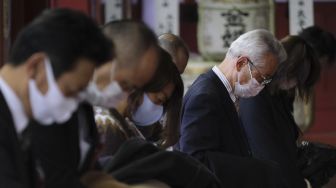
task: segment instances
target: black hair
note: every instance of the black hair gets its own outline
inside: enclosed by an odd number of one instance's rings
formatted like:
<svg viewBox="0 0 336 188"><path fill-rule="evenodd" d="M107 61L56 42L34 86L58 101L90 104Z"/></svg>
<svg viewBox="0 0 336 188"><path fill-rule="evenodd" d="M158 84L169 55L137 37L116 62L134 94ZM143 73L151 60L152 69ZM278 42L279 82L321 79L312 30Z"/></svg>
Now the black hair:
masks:
<svg viewBox="0 0 336 188"><path fill-rule="evenodd" d="M324 30L317 26L312 26L305 29L299 33L299 36L306 40L314 49L315 50L318 57L319 58L326 56L328 59L328 63L330 64L334 63L335 59L336 47L336 40L332 33L329 32Z"/></svg>
<svg viewBox="0 0 336 188"><path fill-rule="evenodd" d="M146 25L144 23L130 20L120 20L116 21L112 21L104 25L103 30L105 35L111 40L112 40L115 46L115 52L117 61L119 66L130 66L137 65L137 63L141 58L146 51L152 46L157 47L157 40L156 36L150 28Z"/></svg>
<svg viewBox="0 0 336 188"><path fill-rule="evenodd" d="M112 43L105 37L100 29L93 20L81 12L68 9L54 9L52 10L46 10L31 23L20 32L10 52L9 63L15 66L22 64L32 55L39 52L44 52L50 59L55 77L58 78L63 73L72 69L76 63L78 59L83 58L90 60L97 66L98 66L112 58Z"/></svg>
<svg viewBox="0 0 336 188"><path fill-rule="evenodd" d="M281 40L281 42L287 54L287 59L279 65L276 73L272 82L271 83L271 87L274 93L275 90L279 91L280 84L287 81L294 80L297 82L294 88L290 89L286 91L290 97L294 97L296 90L300 98L306 100L310 97L313 87L318 80L320 75L320 64L313 48L302 38L298 36L289 36Z"/></svg>

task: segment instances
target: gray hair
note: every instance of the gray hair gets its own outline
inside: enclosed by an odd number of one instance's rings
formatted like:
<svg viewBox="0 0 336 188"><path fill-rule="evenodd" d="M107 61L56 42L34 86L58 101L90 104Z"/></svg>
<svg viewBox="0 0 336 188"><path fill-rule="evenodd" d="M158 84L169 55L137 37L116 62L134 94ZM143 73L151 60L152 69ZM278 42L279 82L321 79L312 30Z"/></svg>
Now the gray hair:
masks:
<svg viewBox="0 0 336 188"><path fill-rule="evenodd" d="M257 65L262 65L267 62L265 62L262 60L267 53L270 53L274 55L278 61L280 63L286 60L287 56L286 52L281 43L276 39L272 33L264 29L257 29L247 32L240 36L231 44L229 50L228 48L227 56L232 57L247 56Z"/></svg>

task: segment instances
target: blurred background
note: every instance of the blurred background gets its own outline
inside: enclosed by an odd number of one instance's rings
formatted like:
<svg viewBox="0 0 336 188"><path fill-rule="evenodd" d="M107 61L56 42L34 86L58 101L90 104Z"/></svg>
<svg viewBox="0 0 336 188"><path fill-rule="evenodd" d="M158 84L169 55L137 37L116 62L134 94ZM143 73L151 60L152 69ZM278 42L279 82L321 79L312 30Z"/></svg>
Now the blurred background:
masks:
<svg viewBox="0 0 336 188"><path fill-rule="evenodd" d="M183 76L186 89L198 75L207 70L216 64L221 62L230 43L241 34L247 31L258 28L265 28L272 31L279 40L289 34L294 35L304 28L315 25L336 35L336 0L216 0L89 0L0 0L0 66L6 61L8 52L19 31L24 27L36 16L46 9L64 7L81 10L101 24L112 20L125 19L132 19L145 22L155 31L157 35L169 32L179 35L187 44L191 53L191 57L186 70ZM315 100L306 113L296 115L301 127L304 131L304 138L313 141L318 141L336 146L336 66L332 65L323 68L320 80L315 89ZM336 187L331 185L328 187Z"/></svg>

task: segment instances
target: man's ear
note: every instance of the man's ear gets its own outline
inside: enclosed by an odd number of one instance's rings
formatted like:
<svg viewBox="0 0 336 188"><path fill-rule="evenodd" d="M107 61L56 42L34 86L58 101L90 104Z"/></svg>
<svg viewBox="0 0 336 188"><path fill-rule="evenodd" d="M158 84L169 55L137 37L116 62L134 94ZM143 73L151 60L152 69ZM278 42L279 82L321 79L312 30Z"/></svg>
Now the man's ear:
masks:
<svg viewBox="0 0 336 188"><path fill-rule="evenodd" d="M31 78L35 78L39 69L45 70L44 67L45 66L44 63L43 63L46 57L46 54L41 52L37 52L39 53L35 53L29 57L26 61L26 67L27 73L30 79Z"/></svg>
<svg viewBox="0 0 336 188"><path fill-rule="evenodd" d="M239 57L238 58L236 64L236 68L238 72L242 70L241 69L248 63L248 61L247 57L241 56Z"/></svg>
<svg viewBox="0 0 336 188"><path fill-rule="evenodd" d="M27 59L25 65L26 63L26 67L27 73L30 79L34 79L36 82L36 84L41 93L44 94L48 91L48 86L47 75L45 66L46 66L44 62L47 57L48 56L44 53L35 53Z"/></svg>

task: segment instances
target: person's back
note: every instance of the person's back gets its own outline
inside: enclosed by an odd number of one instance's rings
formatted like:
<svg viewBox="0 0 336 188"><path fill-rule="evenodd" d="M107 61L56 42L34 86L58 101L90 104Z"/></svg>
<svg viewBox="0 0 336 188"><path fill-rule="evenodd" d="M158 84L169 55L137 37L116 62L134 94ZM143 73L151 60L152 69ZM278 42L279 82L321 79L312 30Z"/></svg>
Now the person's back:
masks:
<svg viewBox="0 0 336 188"><path fill-rule="evenodd" d="M296 166L297 154L296 141L299 133L291 113L290 102L285 92L274 96L270 93L269 88L265 88L259 95L250 99L242 99L240 102L240 117L247 136L251 151L253 157L262 160L274 161L279 165L282 175L290 187L307 187L303 177Z"/></svg>

